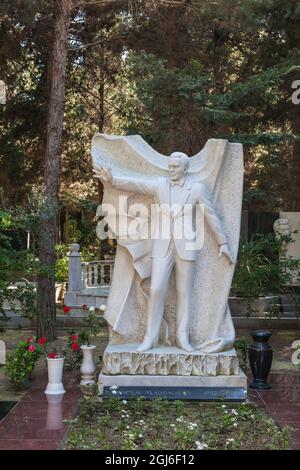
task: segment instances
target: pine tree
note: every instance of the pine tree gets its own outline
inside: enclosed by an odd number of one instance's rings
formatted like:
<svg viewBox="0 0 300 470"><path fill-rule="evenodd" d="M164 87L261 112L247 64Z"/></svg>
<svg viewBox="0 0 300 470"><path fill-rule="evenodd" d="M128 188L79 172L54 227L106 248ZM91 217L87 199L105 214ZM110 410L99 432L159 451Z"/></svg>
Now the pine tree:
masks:
<svg viewBox="0 0 300 470"><path fill-rule="evenodd" d="M48 114L47 135L44 170L45 201L48 211L44 213L45 217L41 224L39 239L39 256L43 271L38 274L37 295L38 316L37 321L37 338L44 336L51 340L56 337L55 275L54 270L56 257L55 248L58 226L58 202L63 124L65 100L65 80L67 65L67 53L69 29L71 17L72 5L71 0L57 0L57 7L50 67L50 92Z"/></svg>

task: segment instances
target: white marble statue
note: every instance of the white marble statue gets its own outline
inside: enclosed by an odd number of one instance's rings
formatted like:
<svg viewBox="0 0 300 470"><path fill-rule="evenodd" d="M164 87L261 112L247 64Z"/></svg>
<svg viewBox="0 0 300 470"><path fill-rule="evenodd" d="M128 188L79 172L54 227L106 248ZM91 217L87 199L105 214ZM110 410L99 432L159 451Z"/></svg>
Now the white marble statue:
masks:
<svg viewBox="0 0 300 470"><path fill-rule="evenodd" d="M92 142L92 155L95 175L102 180L104 187L103 208L110 236L116 236L118 243L114 271L105 317L110 326L110 345L126 345L138 353L151 352L153 347L176 348L185 352L216 353L231 350L235 339L235 333L228 305L228 298L238 248L242 199L243 167L242 146L219 139L210 139L201 152L190 158L180 152L174 152L169 157L159 154L139 136L111 136L96 134ZM158 213L170 227L165 236ZM151 223L151 236L144 237L147 229ZM111 204L112 211L106 210L106 204ZM139 210L142 203L148 211ZM194 224L200 214L199 223Z"/></svg>
<svg viewBox="0 0 300 470"><path fill-rule="evenodd" d="M194 269L194 264L197 254L197 246L189 245L196 240L195 230L193 239L187 238L190 230L182 230L182 234L176 238L176 227L185 225L187 229L193 226L192 220L196 204L203 204L205 220L208 224L219 246L219 256L226 255L231 264L232 260L223 228L212 204L206 194L205 187L202 183L192 180L188 177L189 159L185 153L175 152L170 155L168 162L169 175L153 181L147 181L146 174L144 179L125 177L113 177L110 170L95 164L95 175L101 179L103 183L110 184L116 188L124 191L140 193L152 196L165 215L170 229L163 234L163 224L157 223L153 234L151 279L147 315L147 326L143 343L138 347L138 351L147 351L157 344L163 316L166 294L171 274L175 267L176 303L176 343L179 348L188 351L193 351L194 347L189 342L189 323L190 301L193 295L192 284Z"/></svg>

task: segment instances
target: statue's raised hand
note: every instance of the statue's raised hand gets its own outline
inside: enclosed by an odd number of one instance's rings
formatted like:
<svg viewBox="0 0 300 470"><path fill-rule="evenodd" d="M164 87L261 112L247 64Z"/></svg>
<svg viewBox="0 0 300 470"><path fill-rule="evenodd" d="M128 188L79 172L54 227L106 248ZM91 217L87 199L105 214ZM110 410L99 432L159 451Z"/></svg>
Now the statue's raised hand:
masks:
<svg viewBox="0 0 300 470"><path fill-rule="evenodd" d="M94 176L98 178L104 183L112 183L113 178L112 175L111 169L108 167L109 168L102 167L96 164L94 170L93 168Z"/></svg>
<svg viewBox="0 0 300 470"><path fill-rule="evenodd" d="M231 254L227 243L220 245L219 250L219 257L224 256L226 256L230 263L230 264L234 264L235 262Z"/></svg>

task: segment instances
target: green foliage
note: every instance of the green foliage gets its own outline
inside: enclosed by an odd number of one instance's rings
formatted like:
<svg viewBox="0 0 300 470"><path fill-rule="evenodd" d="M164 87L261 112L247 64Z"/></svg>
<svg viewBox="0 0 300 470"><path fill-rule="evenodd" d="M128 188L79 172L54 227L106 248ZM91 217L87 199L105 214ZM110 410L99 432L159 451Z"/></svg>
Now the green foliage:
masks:
<svg viewBox="0 0 300 470"><path fill-rule="evenodd" d="M68 244L57 244L55 248L56 248L56 256L55 275L56 281L61 282L67 282L68 278L68 268L69 258L68 256L70 252L70 245Z"/></svg>
<svg viewBox="0 0 300 470"><path fill-rule="evenodd" d="M87 344L88 338L87 332L84 329L77 334L73 329L68 332L68 346L65 352L65 360L64 364L66 369L70 370L79 369L81 365L83 358L83 354L80 345ZM71 348L75 341L77 342L79 346L78 351ZM76 340L72 339L76 336Z"/></svg>
<svg viewBox="0 0 300 470"><path fill-rule="evenodd" d="M232 286L237 292L239 296L243 298L247 307L247 314L250 315L254 310L252 305L254 300L261 296L265 296L270 294L275 295L282 293L293 294L293 290L292 286L296 277L299 277L300 269L300 260L290 258L285 256L287 243L293 242L292 236L288 235L280 235L272 234L256 234L250 241L242 243L239 250L238 262L236 268Z"/></svg>
<svg viewBox="0 0 300 470"><path fill-rule="evenodd" d="M33 272L34 261L31 253L27 252L27 250L17 250L12 247L11 239L9 236L9 232L13 229L18 230L20 227L14 218L12 213L8 211L0 210L0 263L1 267L0 276L0 281L11 281L16 278L16 276L24 275L24 273L32 274Z"/></svg>
<svg viewBox="0 0 300 470"><path fill-rule="evenodd" d="M8 355L6 363L4 367L4 373L9 379L11 383L16 389L23 388L27 385L33 371L35 365L42 354L41 350L37 348L32 352L29 351L29 344L25 341L21 341L13 351Z"/></svg>
<svg viewBox="0 0 300 470"><path fill-rule="evenodd" d="M101 330L103 323L101 316L96 312L99 310L94 307L90 307L87 314L83 319L84 322L86 326L86 330L81 332L82 334L82 339L83 337L86 341L85 345L91 345L91 341L93 337L97 336L97 335Z"/></svg>
<svg viewBox="0 0 300 470"><path fill-rule="evenodd" d="M245 204L252 208L298 210L300 206L299 175L299 108L291 103L291 84L299 75L299 4L293 0L244 0L220 0L216 2L183 1L173 2L111 2L108 9L99 2L83 2L72 19L68 59L60 192L62 206L70 212L86 214L101 196L101 189L92 178L90 159L90 139L95 131L116 134L139 133L160 151L167 154L177 148L190 154L197 153L209 137L220 137L245 144ZM18 9L12 1L2 0L0 7L0 43L1 78L7 83L8 97L6 105L1 106L0 125L0 184L11 202L26 205L26 194L34 203L18 215L20 227L30 230L36 244L40 229L40 222L53 219L60 209L44 199L41 183L49 92L48 81L51 47L53 40L54 3L47 0L18 2ZM7 247L1 234L0 265L7 278L1 280L0 290L8 295L9 282L25 277L29 281L29 273L37 269L54 278L54 261L47 268L35 265L36 253L17 253ZM251 293L245 298L250 300L266 290L266 278L273 288L279 280L278 269L249 248L249 253L242 253L244 258L254 256L260 264L256 270L249 260L250 274L246 282L247 260L239 268L239 290ZM79 242L91 258L103 252L103 245L95 247L91 216L84 216L75 222L71 216L69 240ZM66 282L68 261L65 249L59 249L55 278ZM11 226L11 218L4 216L3 223L7 231Z"/></svg>
<svg viewBox="0 0 300 470"><path fill-rule="evenodd" d="M241 337L235 341L234 346L240 354L240 364L243 369L246 370L248 366L248 355L249 341L247 337Z"/></svg>
<svg viewBox="0 0 300 470"><path fill-rule="evenodd" d="M129 53L127 57L124 72L124 76L120 78L122 85L128 88L128 92L118 96L119 105L126 109L126 119L123 124L125 132L131 134L140 133L154 146L166 147L170 145L175 146L180 133L187 126L195 130L200 120L203 119L202 126L206 127L208 122L212 120L212 106L209 90L212 85L213 76L203 68L201 62L194 60L184 68L169 68L166 60L153 54L138 53ZM184 138L181 134L181 148L185 146ZM216 119L220 119L218 112Z"/></svg>
<svg viewBox="0 0 300 470"><path fill-rule="evenodd" d="M79 224L74 219L70 219L69 222L69 235L70 243L74 242L82 244L85 240L85 238L82 232L83 232L82 227L79 227ZM91 229L91 224L89 224L89 229Z"/></svg>
<svg viewBox="0 0 300 470"><path fill-rule="evenodd" d="M248 449L267 449L274 448L287 449L291 444L291 438L289 430L285 428L281 430L272 419L263 409L245 403L241 404L194 403L186 401L181 403L162 399L152 400L124 400L120 398L101 398L96 387L85 391L80 404L79 415L71 421L70 432L64 445L64 449L82 449L165 450ZM118 388L114 387L117 397L119 393Z"/></svg>
<svg viewBox="0 0 300 470"><path fill-rule="evenodd" d="M27 319L32 323L34 323L36 319L37 310L36 305L36 291L35 287L32 283L25 279L20 284L14 285L0 281L0 311L6 318L5 310L3 306L6 301L8 309L13 311L20 309L21 316Z"/></svg>
<svg viewBox="0 0 300 470"><path fill-rule="evenodd" d="M288 174L280 169L273 158L275 145L279 150L281 162L292 172L297 163L293 156L297 149L298 108L291 103L291 82L299 78L299 4L293 0L281 1L221 0L217 2L124 2L112 2L109 8L103 8L101 2L84 2L71 20L72 41L69 46L62 168L61 173L61 201L70 211L79 212L83 200L96 201L98 197L89 162L89 144L92 134L97 131L113 134L140 133L157 149L167 153L177 148L190 154L197 153L209 137L225 137L245 144L246 191L266 191L270 197L247 199L247 203L267 208L293 204L293 195L286 191ZM1 49L1 77L8 86L8 99L0 118L0 182L12 203L21 203L36 184L40 190L47 113L49 56L53 37L54 3L46 0L21 2L16 9L14 3L4 0L0 7L0 15L3 26L0 32L1 44L10 45ZM84 245L92 233L85 227L79 227L82 240L74 240ZM261 154L262 145L266 154Z"/></svg>
<svg viewBox="0 0 300 470"><path fill-rule="evenodd" d="M61 282L68 282L68 274L69 254L71 251L71 244L56 244L56 256L55 275L56 281ZM115 250L113 246L104 246L100 248L96 240L96 243L86 245L80 248L81 258L83 262L96 261L101 258L101 254L108 253L112 257Z"/></svg>
<svg viewBox="0 0 300 470"><path fill-rule="evenodd" d="M37 268L37 263L32 252L25 250L17 250L12 247L11 240L8 234L8 229L20 229L22 225L12 212L1 210L0 213L0 263L1 267L0 276L0 320L7 320L4 307L4 302L7 302L9 309L14 310L20 305L22 317L23 316L33 322L36 317L35 289L33 285L26 277L32 278Z"/></svg>
<svg viewBox="0 0 300 470"><path fill-rule="evenodd" d="M18 205L13 208L11 212L15 225L19 228L29 232L34 236L34 242L38 240L42 226L46 222L52 221L58 214L59 209L57 205L50 196L45 193L45 188L33 187L30 193L24 201L22 205Z"/></svg>

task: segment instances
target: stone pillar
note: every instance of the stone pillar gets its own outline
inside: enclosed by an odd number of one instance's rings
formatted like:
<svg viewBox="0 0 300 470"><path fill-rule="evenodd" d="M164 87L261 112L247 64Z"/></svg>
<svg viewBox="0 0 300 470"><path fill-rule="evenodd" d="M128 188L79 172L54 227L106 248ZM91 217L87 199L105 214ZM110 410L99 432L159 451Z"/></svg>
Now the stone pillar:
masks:
<svg viewBox="0 0 300 470"><path fill-rule="evenodd" d="M80 245L74 242L71 246L71 252L69 256L68 282L68 288L64 300L65 305L69 306L76 305L76 297L77 293L83 289L82 270L81 256L79 252Z"/></svg>
<svg viewBox="0 0 300 470"><path fill-rule="evenodd" d="M0 340L0 365L4 365L6 362L6 346L4 341L2 340Z"/></svg>

